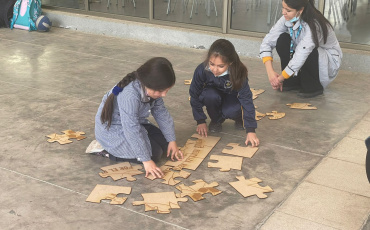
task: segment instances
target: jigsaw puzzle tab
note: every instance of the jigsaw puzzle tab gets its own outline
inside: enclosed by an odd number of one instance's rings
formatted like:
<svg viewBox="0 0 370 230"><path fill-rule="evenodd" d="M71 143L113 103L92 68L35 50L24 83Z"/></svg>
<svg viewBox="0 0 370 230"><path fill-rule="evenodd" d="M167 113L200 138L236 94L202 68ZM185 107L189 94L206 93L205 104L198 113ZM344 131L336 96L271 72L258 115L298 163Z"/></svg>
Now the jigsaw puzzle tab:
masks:
<svg viewBox="0 0 370 230"><path fill-rule="evenodd" d="M257 147L253 147L249 146L243 147L239 146L239 144L235 143L231 143L227 144L228 147L232 147L232 149L226 149L226 148L222 150L222 153L238 156L243 157L252 158L259 148Z"/></svg>
<svg viewBox="0 0 370 230"><path fill-rule="evenodd" d="M265 117L267 115L262 113L261 113L256 110L255 111L255 119L258 121Z"/></svg>
<svg viewBox="0 0 370 230"><path fill-rule="evenodd" d="M192 174L183 170L179 171L173 171L171 166L166 166L164 165L160 167L160 168L164 174L163 178L159 178L164 180L162 183L169 185L175 185L182 181L176 180L174 178L181 177L185 179L187 178ZM151 180L160 179L158 178L154 178L154 176L150 174L147 178Z"/></svg>
<svg viewBox="0 0 370 230"><path fill-rule="evenodd" d="M211 155L210 158L210 160L215 160L219 161L217 163L209 162L208 163L208 167L213 168L220 168L219 172L220 171L223 172L227 172L231 170L231 169L240 170L242 165L243 157L224 156L218 155Z"/></svg>
<svg viewBox="0 0 370 230"><path fill-rule="evenodd" d="M134 206L141 205L145 205L145 211L148 211L157 210L157 213L163 214L164 213L170 213L172 208L173 209L179 209L180 207L178 203L179 202L185 202L189 200L186 198L177 198L174 192L164 192L160 193L147 193L141 194L143 198L143 201L134 201L133 204Z"/></svg>
<svg viewBox="0 0 370 230"><path fill-rule="evenodd" d="M188 80L184 80L184 84L186 85L190 85L192 81L192 79Z"/></svg>
<svg viewBox="0 0 370 230"><path fill-rule="evenodd" d="M64 130L66 131L61 131L67 136L68 136L69 139L74 139L81 140L86 138L86 136L81 136L85 134L84 132L78 131L76 132L72 130Z"/></svg>
<svg viewBox="0 0 370 230"><path fill-rule="evenodd" d="M104 172L100 172L99 175L104 178L106 178L110 176L114 181L125 178L129 181L134 181L137 179L132 176L137 175L145 173L141 171L138 169L142 169L142 166L138 165L133 166L128 162L124 162L117 164L104 167L100 168Z"/></svg>
<svg viewBox="0 0 370 230"><path fill-rule="evenodd" d="M262 89L255 90L257 89L251 88L251 91L253 96L253 100L257 98L259 94L261 94L266 91Z"/></svg>
<svg viewBox="0 0 370 230"><path fill-rule="evenodd" d="M308 103L293 103L291 104L287 104L285 105L290 106L291 109L295 109L310 110L317 110L317 107L315 107Z"/></svg>
<svg viewBox="0 0 370 230"><path fill-rule="evenodd" d="M243 197L247 197L255 195L260 198L268 198L266 197L268 196L263 193L273 192L273 191L269 186L261 187L258 183L262 182L263 181L257 178L253 178L246 180L244 176L235 177L240 181L233 182L229 182L229 184L237 190Z"/></svg>
<svg viewBox="0 0 370 230"><path fill-rule="evenodd" d="M267 117L271 120L275 120L280 119L284 117L285 117L285 113L278 113L277 111L273 111L270 113L266 113L267 116L271 116L272 117Z"/></svg>
<svg viewBox="0 0 370 230"><path fill-rule="evenodd" d="M127 197L117 197L118 194L130 194L131 192L131 187L116 186L102 185L98 184L91 193L86 200L88 202L100 203L101 201L106 199L111 200L110 204L123 204L127 199Z"/></svg>
<svg viewBox="0 0 370 230"><path fill-rule="evenodd" d="M175 195L179 197L189 196L194 202L204 199L202 195L206 193L210 193L214 196L219 194L223 191L217 190L219 189L213 188L219 185L216 181L210 184L207 183L201 179L192 182L196 184L191 186L186 186L182 184L176 187L177 189L181 191L181 193Z"/></svg>

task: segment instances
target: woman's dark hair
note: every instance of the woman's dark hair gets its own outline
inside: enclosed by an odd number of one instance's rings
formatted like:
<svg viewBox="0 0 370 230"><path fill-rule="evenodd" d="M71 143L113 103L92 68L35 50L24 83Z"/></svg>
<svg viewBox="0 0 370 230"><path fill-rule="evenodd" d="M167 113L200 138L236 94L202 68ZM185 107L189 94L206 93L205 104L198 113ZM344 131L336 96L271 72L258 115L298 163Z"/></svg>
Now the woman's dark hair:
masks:
<svg viewBox="0 0 370 230"><path fill-rule="evenodd" d="M171 87L175 84L176 79L174 71L172 65L166 58L160 57L156 57L150 59L141 66L135 71L128 74L116 85L122 89L136 79L138 79L144 87L157 91L162 91L167 89ZM107 127L108 129L111 125L112 117L114 102L114 98L115 94L111 93L106 100L101 115L101 123L108 122Z"/></svg>
<svg viewBox="0 0 370 230"><path fill-rule="evenodd" d="M248 71L246 66L241 62L239 57L235 49L235 48L231 42L225 39L217 39L211 46L208 52L207 58L204 65L208 65L210 57L220 57L224 63L229 64L229 74L233 89L238 90L242 88L243 84L248 78Z"/></svg>
<svg viewBox="0 0 370 230"><path fill-rule="evenodd" d="M288 6L288 7L292 8L296 10L301 10L304 6L304 9L300 17L304 21L309 25L312 35L312 37L316 47L319 47L319 38L317 32L317 26L321 26L320 27L322 31L324 40L324 45L327 41L328 33L328 26L332 27L331 23L325 18L319 10L315 8L315 0L283 0Z"/></svg>

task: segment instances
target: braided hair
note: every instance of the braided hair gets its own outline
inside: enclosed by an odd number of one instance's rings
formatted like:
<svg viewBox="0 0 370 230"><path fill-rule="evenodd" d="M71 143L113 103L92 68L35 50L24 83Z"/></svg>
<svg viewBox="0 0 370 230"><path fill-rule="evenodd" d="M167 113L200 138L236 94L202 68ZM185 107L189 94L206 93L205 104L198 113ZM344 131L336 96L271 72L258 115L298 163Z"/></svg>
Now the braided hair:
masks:
<svg viewBox="0 0 370 230"><path fill-rule="evenodd" d="M173 86L176 80L174 71L172 65L166 58L160 57L156 57L150 59L141 66L135 71L128 74L113 88L112 93L108 97L104 105L101 115L101 122L103 123L107 122L107 128L111 127L113 108L114 110L114 97L118 95L123 89L133 81L137 79L141 82L141 84L150 89L157 91L162 91L167 89Z"/></svg>

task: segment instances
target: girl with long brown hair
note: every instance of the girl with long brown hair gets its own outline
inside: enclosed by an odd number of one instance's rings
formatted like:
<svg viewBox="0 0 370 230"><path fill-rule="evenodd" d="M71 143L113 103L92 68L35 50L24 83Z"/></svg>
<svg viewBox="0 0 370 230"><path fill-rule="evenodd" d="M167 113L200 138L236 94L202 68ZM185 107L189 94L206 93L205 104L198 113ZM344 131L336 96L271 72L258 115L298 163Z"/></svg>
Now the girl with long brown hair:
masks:
<svg viewBox="0 0 370 230"><path fill-rule="evenodd" d="M171 155L171 159L181 160L183 156L182 152L177 147L173 120L165 106L162 97L164 97L175 83L175 74L171 64L167 59L160 57L155 57L146 62L134 72L128 74L104 96L95 118L95 135L97 140L108 153L111 160L120 161L125 161L137 163L143 163L147 175L151 174L155 177L163 177L163 172L155 164L161 157L162 153L167 153L167 157ZM159 126L159 128L150 123L147 118L151 113Z"/></svg>
<svg viewBox="0 0 370 230"><path fill-rule="evenodd" d="M252 97L252 93L248 84L248 71L245 65L241 61L232 43L225 39L218 39L210 47L206 60L197 67L194 73L189 92L191 97L190 101L194 118L197 123L197 132L203 136L207 136L208 131L206 121L207 117L203 111L204 105L211 120L208 127L210 132L220 132L222 129L222 123L227 119L231 119L235 121L235 128L243 130L245 129L247 134L245 144L248 145L249 141L252 146L259 146L259 140L255 132L257 125L255 118L255 109Z"/></svg>

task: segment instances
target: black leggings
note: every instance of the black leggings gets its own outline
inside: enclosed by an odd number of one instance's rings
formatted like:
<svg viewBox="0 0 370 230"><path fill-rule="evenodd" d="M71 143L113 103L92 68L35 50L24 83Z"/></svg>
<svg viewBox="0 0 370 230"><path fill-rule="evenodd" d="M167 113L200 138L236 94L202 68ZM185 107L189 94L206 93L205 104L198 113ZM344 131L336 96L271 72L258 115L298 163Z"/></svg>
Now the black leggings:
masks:
<svg viewBox="0 0 370 230"><path fill-rule="evenodd" d="M284 86L290 87L291 86L301 86L301 92L306 93L317 92L315 91L324 90L320 82L319 75L319 60L318 51L316 47L308 57L298 73L298 76L292 76L288 79L284 80ZM282 33L277 40L276 49L281 61L281 67L283 71L288 64L290 60L290 49L291 39L290 35L286 33Z"/></svg>
<svg viewBox="0 0 370 230"><path fill-rule="evenodd" d="M151 159L156 162L158 162L161 158L163 154L167 152L168 143L165 138L163 134L159 128L151 124L142 124L147 131L151 146L152 150L152 155ZM140 164L143 163L135 159L129 159L116 157L110 154L109 155L109 159L116 161L122 162L123 161Z"/></svg>

